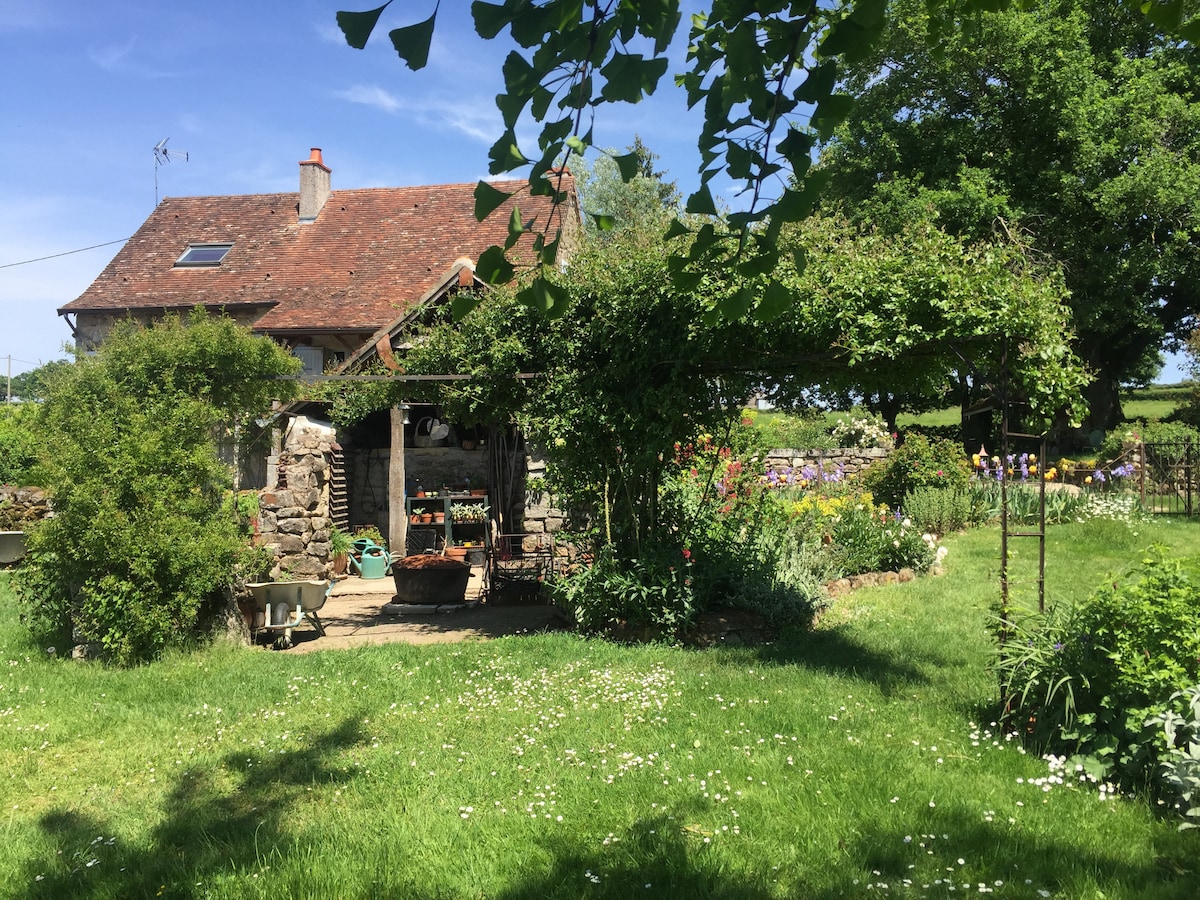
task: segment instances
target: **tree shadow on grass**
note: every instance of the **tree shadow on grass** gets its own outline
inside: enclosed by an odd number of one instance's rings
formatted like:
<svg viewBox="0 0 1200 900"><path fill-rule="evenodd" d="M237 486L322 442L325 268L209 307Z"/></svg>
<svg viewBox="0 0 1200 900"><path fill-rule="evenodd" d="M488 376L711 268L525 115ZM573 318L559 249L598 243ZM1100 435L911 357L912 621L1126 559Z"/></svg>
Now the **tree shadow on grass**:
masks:
<svg viewBox="0 0 1200 900"><path fill-rule="evenodd" d="M1059 835L1019 828L998 817L992 823L985 820L983 810L943 805L918 811L912 822L900 828L869 822L843 850L836 882L824 889L805 893L813 900L907 890L923 890L975 892L982 885L1001 896L1030 897L1104 896L1102 892L1177 900L1190 900L1200 894L1200 868L1186 834L1170 833L1157 838L1152 854L1135 862L1128 861L1122 848L1073 838L1076 833L1067 828Z"/></svg>
<svg viewBox="0 0 1200 900"><path fill-rule="evenodd" d="M267 863L274 848L288 841L284 821L287 811L314 784L346 783L356 777L352 770L329 764L344 749L363 742L358 722L347 719L329 732L314 737L307 747L285 753L243 751L229 754L211 770L182 772L164 801L163 818L143 844L133 844L105 821L64 808L45 813L39 824L53 849L50 858L31 859L24 865L27 897L72 898L193 897L207 894L207 877L243 872L252 873ZM187 878L188 884L178 884L181 875Z"/></svg>
<svg viewBox="0 0 1200 900"><path fill-rule="evenodd" d="M688 824L687 814L676 809L674 816L664 814L637 820L616 843L584 847L568 840L540 839L530 857L549 856L549 868L528 872L520 882L497 894L497 900L541 900L586 898L627 900L631 897L678 897L690 900L764 900L775 895L756 885L761 882L756 872L754 885L727 867L728 856L710 863L705 856L712 842L723 839Z"/></svg>
<svg viewBox="0 0 1200 900"><path fill-rule="evenodd" d="M895 655L881 652L849 637L843 629L807 629L794 628L785 630L775 642L740 651L765 664L794 666L841 677L857 678L875 684L886 697L928 681L917 662L936 667L945 661L935 648L922 649L920 660L899 658Z"/></svg>

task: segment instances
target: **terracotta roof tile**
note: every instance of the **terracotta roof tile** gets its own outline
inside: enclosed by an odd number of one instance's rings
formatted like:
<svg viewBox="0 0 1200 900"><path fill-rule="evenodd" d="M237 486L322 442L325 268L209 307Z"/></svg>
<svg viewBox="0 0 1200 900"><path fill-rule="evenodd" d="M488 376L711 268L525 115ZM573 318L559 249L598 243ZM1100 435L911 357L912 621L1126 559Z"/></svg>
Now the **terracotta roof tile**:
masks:
<svg viewBox="0 0 1200 900"><path fill-rule="evenodd" d="M462 256L475 261L486 247L505 242L509 217L503 207L481 224L474 219L474 183L416 187L334 190L314 223L298 222L298 193L165 199L82 295L59 309L60 313L116 312L190 307L264 308L254 328L269 332L355 331L371 333L394 319L400 310L422 296ZM189 244L230 242L234 245L218 267L177 267L173 265ZM504 192L520 191L516 199L524 220L536 216L539 227L549 213L549 198L529 196L525 181L494 182ZM574 185L569 176L563 187L573 193Z"/></svg>

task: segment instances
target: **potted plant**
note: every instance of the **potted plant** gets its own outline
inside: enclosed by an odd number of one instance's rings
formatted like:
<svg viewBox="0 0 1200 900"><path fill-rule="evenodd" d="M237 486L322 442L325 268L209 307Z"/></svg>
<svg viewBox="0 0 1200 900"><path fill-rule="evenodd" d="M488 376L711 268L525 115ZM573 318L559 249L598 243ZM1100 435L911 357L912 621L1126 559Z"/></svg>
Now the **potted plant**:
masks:
<svg viewBox="0 0 1200 900"><path fill-rule="evenodd" d="M353 547L353 538L351 534L342 530L334 524L330 529L330 545L331 569L334 575L341 575L346 573L348 567L349 555Z"/></svg>

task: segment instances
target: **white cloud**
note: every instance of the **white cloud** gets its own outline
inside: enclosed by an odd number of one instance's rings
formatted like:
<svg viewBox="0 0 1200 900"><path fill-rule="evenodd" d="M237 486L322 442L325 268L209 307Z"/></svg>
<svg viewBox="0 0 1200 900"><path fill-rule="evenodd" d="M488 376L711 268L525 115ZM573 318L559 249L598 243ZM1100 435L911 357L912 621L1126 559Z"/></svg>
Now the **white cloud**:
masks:
<svg viewBox="0 0 1200 900"><path fill-rule="evenodd" d="M334 97L353 103L371 106L389 113L397 113L402 107L399 99L381 87L374 85L363 85L359 84L346 89L332 92Z"/></svg>
<svg viewBox="0 0 1200 900"><path fill-rule="evenodd" d="M456 132L481 143L490 145L502 130L499 115L491 103L458 99L451 102L444 102L435 97L398 97L380 86L359 84L346 89L333 92L333 96L348 102L370 106L390 114L410 116L419 127Z"/></svg>
<svg viewBox="0 0 1200 900"><path fill-rule="evenodd" d="M87 56L95 65L107 71L117 71L125 68L127 60L133 50L136 43L136 36L130 38L122 44L109 44L88 49Z"/></svg>

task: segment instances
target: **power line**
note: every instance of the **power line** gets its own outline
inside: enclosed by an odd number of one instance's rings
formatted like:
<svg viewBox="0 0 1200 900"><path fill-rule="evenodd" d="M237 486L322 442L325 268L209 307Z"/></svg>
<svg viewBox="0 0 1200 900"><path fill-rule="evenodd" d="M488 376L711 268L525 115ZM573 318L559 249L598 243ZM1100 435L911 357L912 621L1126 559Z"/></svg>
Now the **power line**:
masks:
<svg viewBox="0 0 1200 900"><path fill-rule="evenodd" d="M125 242L130 238L126 238L59 253L43 257L5 264L0 264L0 269L18 266L51 259L99 248Z"/></svg>

